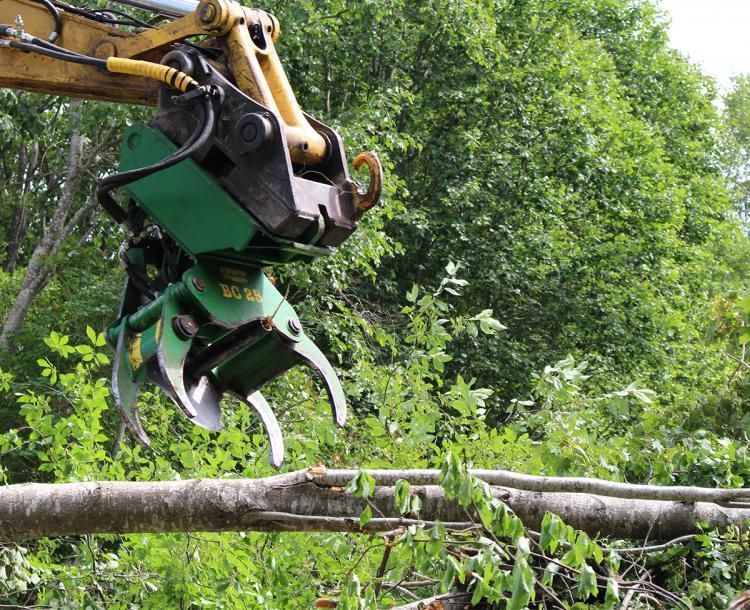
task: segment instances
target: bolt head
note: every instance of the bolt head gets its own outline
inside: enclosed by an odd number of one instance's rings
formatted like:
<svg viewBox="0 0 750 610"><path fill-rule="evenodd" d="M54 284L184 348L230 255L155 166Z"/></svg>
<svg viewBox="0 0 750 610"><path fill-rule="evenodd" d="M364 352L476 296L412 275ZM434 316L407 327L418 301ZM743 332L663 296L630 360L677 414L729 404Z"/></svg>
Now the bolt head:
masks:
<svg viewBox="0 0 750 610"><path fill-rule="evenodd" d="M204 280L200 277L196 276L192 278L192 284L197 291L200 292L204 292L205 288L205 284Z"/></svg>
<svg viewBox="0 0 750 610"><path fill-rule="evenodd" d="M113 56L117 55L116 47L112 43L107 41L103 41L98 45L94 51L94 57L101 59L106 59Z"/></svg>
<svg viewBox="0 0 750 610"><path fill-rule="evenodd" d="M258 128L256 124L248 123L244 125L243 124L240 134L243 140L247 142L253 142L258 136Z"/></svg>
<svg viewBox="0 0 750 610"><path fill-rule="evenodd" d="M252 154L258 152L269 144L274 139L274 127L271 121L266 117L259 113L250 113L242 116L236 123L234 130L234 136L235 144L241 154Z"/></svg>
<svg viewBox="0 0 750 610"><path fill-rule="evenodd" d="M298 334L302 332L302 328L298 320L296 319L290 319L288 322L288 327L290 331L294 334Z"/></svg>
<svg viewBox="0 0 750 610"><path fill-rule="evenodd" d="M174 317L172 321L172 325L175 332L181 339L186 340L191 338L198 332L199 327L195 320L190 315L180 315Z"/></svg>
<svg viewBox="0 0 750 610"><path fill-rule="evenodd" d="M216 10L214 6L210 4L207 4L200 10L199 17L202 23L211 23L214 19L216 15Z"/></svg>

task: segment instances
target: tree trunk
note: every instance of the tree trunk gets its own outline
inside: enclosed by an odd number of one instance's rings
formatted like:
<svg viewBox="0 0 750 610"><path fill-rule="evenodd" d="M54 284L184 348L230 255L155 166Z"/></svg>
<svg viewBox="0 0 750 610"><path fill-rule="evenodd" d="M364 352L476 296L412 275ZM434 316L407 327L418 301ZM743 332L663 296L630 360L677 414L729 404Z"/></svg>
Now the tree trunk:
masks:
<svg viewBox="0 0 750 610"><path fill-rule="evenodd" d="M50 279L52 271L50 261L60 250L65 240L71 233L75 224L81 220L83 214L76 213L68 220L70 212L74 206L80 185L85 173L85 165L83 161L83 139L80 126L81 112L81 100L71 100L69 111L71 119L71 132L65 180L55 209L45 229L43 237L32 253L23 278L21 288L8 313L0 331L0 348L8 347L12 337L21 327L29 308L38 294L42 291ZM82 209L91 204L87 203Z"/></svg>
<svg viewBox="0 0 750 610"><path fill-rule="evenodd" d="M157 482L99 482L64 484L19 484L0 488L0 541L18 541L37 537L112 533L228 531L312 531L357 532L389 531L404 525L441 520L448 528L461 529L471 526L466 511L447 498L440 486L414 484L411 489L423 502L419 518L404 518L394 510L394 486L378 484L370 500L375 517L362 528L359 524L359 516L367 504L338 485L342 472L348 476L351 471L326 471L322 469L311 469L257 480L221 480L205 479ZM721 528L731 525L745 527L750 519L750 509L744 501L739 507L723 507L709 502L684 502L617 498L579 493L529 491L491 485L492 493L510 506L529 528L538 529L545 512L556 513L569 524L590 534L632 539L669 539L696 532L698 522ZM411 471L398 471L393 474L409 481ZM415 471L414 481L418 483L426 471Z"/></svg>
<svg viewBox="0 0 750 610"><path fill-rule="evenodd" d="M29 222L28 195L31 191L32 183L39 167L41 154L38 142L31 142L28 153L25 143L18 147L18 166L16 180L16 189L18 200L13 205L13 215L6 234L6 257L3 267L5 271L11 273L15 270L18 260L22 243L28 230Z"/></svg>

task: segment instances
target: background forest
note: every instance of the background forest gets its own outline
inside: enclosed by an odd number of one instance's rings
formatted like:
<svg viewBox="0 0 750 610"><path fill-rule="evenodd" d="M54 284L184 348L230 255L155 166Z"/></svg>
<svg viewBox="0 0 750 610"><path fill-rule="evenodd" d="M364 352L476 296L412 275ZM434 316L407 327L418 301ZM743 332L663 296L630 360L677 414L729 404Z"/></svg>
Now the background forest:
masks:
<svg viewBox="0 0 750 610"><path fill-rule="evenodd" d="M750 388L748 272L750 268L750 77L740 77L720 104L713 82L668 46L665 16L647 0L302 0L264 4L283 24L278 49L303 109L339 130L349 151L376 150L386 166L385 200L365 217L359 230L332 258L276 271L277 280L341 375L352 411L346 429L337 431L330 420L326 397L300 368L266 390L286 434L288 471L320 463L333 467L440 467L449 454L474 467L511 469L532 474L593 476L620 481L740 488L750 480ZM144 451L122 432L109 390L110 354L99 333L114 316L124 279L116 254L123 235L92 203L92 184L116 165L120 135L129 124L147 119L150 110L0 91L0 320L4 320L0 376L1 474L6 482L205 478L271 475L266 436L245 406L227 404L224 431L217 435L190 426L157 391L142 394L142 416L154 446ZM309 608L317 597L339 597L343 608L384 607L409 600L408 591L376 583L383 539L338 535L230 533L226 534L75 537L0 547L0 603L18 607ZM510 608L536 603L559 608L543 589L554 590L568 607L617 607L624 596L613 575L627 573L678 595L660 607L724 608L736 593L750 587L750 560L739 532L708 532L683 544L618 563L610 552L593 579L544 581L544 568L530 560L471 587L492 603L514 595ZM430 533L433 547L409 541L394 546L385 580L418 582L413 591L424 597L450 585L464 565L442 547L440 531ZM604 560L594 543L575 561L585 576ZM628 600L631 608L658 605L646 596ZM601 541L601 547L633 546L624 541Z"/></svg>

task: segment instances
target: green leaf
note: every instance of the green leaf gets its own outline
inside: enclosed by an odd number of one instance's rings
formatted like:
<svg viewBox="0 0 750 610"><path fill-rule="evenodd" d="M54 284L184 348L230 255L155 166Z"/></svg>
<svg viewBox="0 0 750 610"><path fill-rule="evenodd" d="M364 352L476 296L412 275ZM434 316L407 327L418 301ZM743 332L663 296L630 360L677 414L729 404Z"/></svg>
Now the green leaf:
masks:
<svg viewBox="0 0 750 610"><path fill-rule="evenodd" d="M402 514L410 513L410 485L408 481L401 479L396 481L394 492L394 504L397 510Z"/></svg>
<svg viewBox="0 0 750 610"><path fill-rule="evenodd" d="M486 309L469 319L471 321L477 321L483 333L490 335L508 328L499 322L499 321L492 317L493 309Z"/></svg>
<svg viewBox="0 0 750 610"><path fill-rule="evenodd" d="M453 588L456 577L457 572L454 565L454 561L448 561L445 569L442 576L440 586L440 590L442 594L449 591Z"/></svg>
<svg viewBox="0 0 750 610"><path fill-rule="evenodd" d="M584 601L590 597L598 593L597 581L596 574L591 566L585 565L581 571L578 579L577 588L577 594L578 598Z"/></svg>
<svg viewBox="0 0 750 610"><path fill-rule="evenodd" d="M512 595L507 606L507 610L521 610L527 606L532 597L534 590L535 577L533 571L529 565L523 553L517 553L512 572Z"/></svg>
<svg viewBox="0 0 750 610"><path fill-rule="evenodd" d="M614 577L610 577L607 581L607 584L605 598L605 608L612 608L616 607L619 603L619 585Z"/></svg>
<svg viewBox="0 0 750 610"><path fill-rule="evenodd" d="M589 555L590 540L588 536L584 531L579 532L574 545L575 550L578 561L584 561Z"/></svg>
<svg viewBox="0 0 750 610"><path fill-rule="evenodd" d="M346 489L356 497L361 498L367 498L371 496L375 488L375 482L374 477L363 471L357 474L347 485Z"/></svg>
<svg viewBox="0 0 750 610"><path fill-rule="evenodd" d="M372 518L372 510L369 503L362 512L360 516L359 521L360 527L364 527Z"/></svg>
<svg viewBox="0 0 750 610"><path fill-rule="evenodd" d="M557 515L550 513L546 513L543 518L541 528L540 545L543 550L548 550L553 553L556 551L561 540L560 535L564 528L562 521Z"/></svg>
<svg viewBox="0 0 750 610"><path fill-rule="evenodd" d="M411 290L406 293L406 298L408 302L412 303L416 302L419 290L418 285L414 284L411 289Z"/></svg>
<svg viewBox="0 0 750 610"><path fill-rule="evenodd" d="M487 587L483 580L479 577L475 577L473 594L470 602L471 606L474 606L484 599L486 593Z"/></svg>
<svg viewBox="0 0 750 610"><path fill-rule="evenodd" d="M428 553L431 557L437 557L443 548L443 544L445 535L445 530L441 523L437 523L431 528L428 540L425 546Z"/></svg>
<svg viewBox="0 0 750 610"><path fill-rule="evenodd" d="M472 490L473 492L472 478L468 475L463 475L460 486L458 491L457 498L461 506L465 507L470 505L472 500Z"/></svg>
<svg viewBox="0 0 750 610"><path fill-rule="evenodd" d="M448 558L449 563L453 566L454 573L455 578L462 584L466 583L465 582L466 572L466 567L455 558L449 555Z"/></svg>
<svg viewBox="0 0 750 610"><path fill-rule="evenodd" d="M541 581L543 585L547 586L551 586L553 582L555 575L559 572L561 567L559 563L555 561L550 561L545 568Z"/></svg>
<svg viewBox="0 0 750 610"><path fill-rule="evenodd" d="M361 594L361 587L359 578L355 573L351 578L347 585L346 589L346 593L348 597L355 598L359 598Z"/></svg>

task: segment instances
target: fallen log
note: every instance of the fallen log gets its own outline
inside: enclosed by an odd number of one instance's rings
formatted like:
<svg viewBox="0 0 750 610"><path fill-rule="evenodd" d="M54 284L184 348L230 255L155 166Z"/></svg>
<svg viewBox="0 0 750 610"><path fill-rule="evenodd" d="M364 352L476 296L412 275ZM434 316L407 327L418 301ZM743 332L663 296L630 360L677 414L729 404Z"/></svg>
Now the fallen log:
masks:
<svg viewBox="0 0 750 610"><path fill-rule="evenodd" d="M437 481L437 471L398 471L375 476L376 487L370 500L375 517L361 528L358 519L367 502L345 491L344 485L357 471L309 469L260 479L203 479L155 482L89 482L62 484L19 484L0 487L0 541L11 541L70 535L218 531L299 531L364 532L387 531L410 524L440 521L450 528L463 529L472 526L464 509L446 497L442 487L424 482ZM698 497L709 497L706 492L713 491L717 501L727 502L727 491L740 502L738 506L725 506L703 501L647 500L558 491L532 491L491 484L491 492L508 505L531 529L538 529L545 512L555 513L570 525L593 535L632 539L666 540L697 532L697 522L721 528L732 525L744 527L750 522L750 511L745 500L749 490L702 490ZM413 481L411 491L420 497L422 505L419 515L402 516L394 509L395 475L402 479Z"/></svg>

